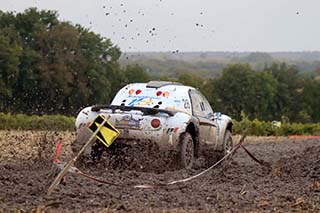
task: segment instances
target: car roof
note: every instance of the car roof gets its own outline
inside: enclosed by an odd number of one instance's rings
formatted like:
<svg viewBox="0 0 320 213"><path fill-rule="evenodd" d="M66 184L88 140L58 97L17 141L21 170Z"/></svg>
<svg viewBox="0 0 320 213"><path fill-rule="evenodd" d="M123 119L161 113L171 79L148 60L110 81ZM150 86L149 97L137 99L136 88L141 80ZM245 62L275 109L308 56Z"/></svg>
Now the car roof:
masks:
<svg viewBox="0 0 320 213"><path fill-rule="evenodd" d="M148 83L132 83L127 85L118 91L111 104L114 105L121 105L132 106L147 107L152 108L156 107L160 109L171 109L183 111L191 114L191 107L185 107L190 106L191 102L190 101L189 91L195 89L192 87L183 85L179 83L158 81L157 82L153 81ZM165 93L169 96L164 96ZM140 91L137 93L135 92Z"/></svg>
<svg viewBox="0 0 320 213"><path fill-rule="evenodd" d="M149 81L146 86L148 88L158 88L169 85L182 85L182 84L177 82L163 81Z"/></svg>

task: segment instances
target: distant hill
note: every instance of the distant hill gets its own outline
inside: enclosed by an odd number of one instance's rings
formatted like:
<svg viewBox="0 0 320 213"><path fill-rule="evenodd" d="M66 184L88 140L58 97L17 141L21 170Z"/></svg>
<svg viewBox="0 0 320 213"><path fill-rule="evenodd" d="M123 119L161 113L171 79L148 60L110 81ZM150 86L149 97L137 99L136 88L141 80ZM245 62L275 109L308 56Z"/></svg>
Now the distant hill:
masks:
<svg viewBox="0 0 320 213"><path fill-rule="evenodd" d="M312 51L308 52L277 52L269 53L271 56L280 60L297 61L302 61L309 62L320 61L320 51Z"/></svg>
<svg viewBox="0 0 320 213"><path fill-rule="evenodd" d="M311 74L316 70L320 70L320 51L316 51L312 52L267 52L269 53L261 52L128 52L123 54L120 60L120 62L123 66L129 64L138 64L142 66L153 76L161 76L176 77L180 74L185 72L190 73L196 73L202 77L215 77L219 75L223 69L225 67L229 64L236 63L249 63L254 69L262 70L264 67L273 63L279 63L284 62L296 66L301 73L306 73Z"/></svg>

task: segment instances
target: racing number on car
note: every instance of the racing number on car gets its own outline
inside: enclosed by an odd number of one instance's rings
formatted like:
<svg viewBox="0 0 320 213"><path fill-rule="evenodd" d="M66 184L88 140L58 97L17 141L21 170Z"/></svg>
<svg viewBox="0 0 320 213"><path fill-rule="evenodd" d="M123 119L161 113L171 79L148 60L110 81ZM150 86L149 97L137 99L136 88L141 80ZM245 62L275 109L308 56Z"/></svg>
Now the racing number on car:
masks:
<svg viewBox="0 0 320 213"><path fill-rule="evenodd" d="M184 103L184 108L186 109L190 109L190 104L188 100L189 99L182 99L183 105Z"/></svg>

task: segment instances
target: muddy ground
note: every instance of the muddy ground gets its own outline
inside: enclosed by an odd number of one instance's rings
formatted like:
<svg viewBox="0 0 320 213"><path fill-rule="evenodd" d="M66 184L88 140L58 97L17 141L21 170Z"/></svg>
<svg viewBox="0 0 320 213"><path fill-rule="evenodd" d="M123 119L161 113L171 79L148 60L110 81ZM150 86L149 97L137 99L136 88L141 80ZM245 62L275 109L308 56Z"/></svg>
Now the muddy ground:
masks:
<svg viewBox="0 0 320 213"><path fill-rule="evenodd" d="M245 146L258 158L269 163L272 168L263 167L252 160L242 149L237 151L232 160L224 163L198 179L186 183L155 189L138 189L105 185L74 174L68 174L65 179L50 196L46 195L47 190L54 178L52 162L53 154L58 137L62 137L63 142L61 160L67 161L70 157L70 143L75 136L71 133L65 132L61 133L2 131L0 137L0 212L27 212L31 211L38 212L80 212L90 211L101 212L246 212L320 212L320 139L291 139L283 137L274 137L264 138L248 137L245 142ZM198 173L210 165L204 157L199 159L193 170L180 170L174 171L174 165L168 160L162 161L162 157L172 155L161 153L156 145L148 145L146 149L136 144L119 144L113 148L117 154L112 156L104 155L101 163L95 165L78 162L77 166L86 172L109 181L126 185L150 183L162 183L187 177Z"/></svg>

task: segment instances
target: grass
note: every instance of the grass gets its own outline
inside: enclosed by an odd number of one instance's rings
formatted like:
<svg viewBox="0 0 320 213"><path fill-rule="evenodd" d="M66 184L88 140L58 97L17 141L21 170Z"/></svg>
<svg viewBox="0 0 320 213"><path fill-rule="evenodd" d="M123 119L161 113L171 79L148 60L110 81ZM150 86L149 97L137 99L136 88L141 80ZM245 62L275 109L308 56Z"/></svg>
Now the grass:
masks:
<svg viewBox="0 0 320 213"><path fill-rule="evenodd" d="M0 130L33 130L56 131L74 131L75 127L75 118L61 115L42 115L44 116L32 115L30 116L22 114L10 114L0 113ZM263 136L277 136L300 135L320 135L320 123L282 123L276 126L269 122L264 121L243 119L242 121L234 121L233 132L234 135L241 134L246 130L248 131L248 135Z"/></svg>

